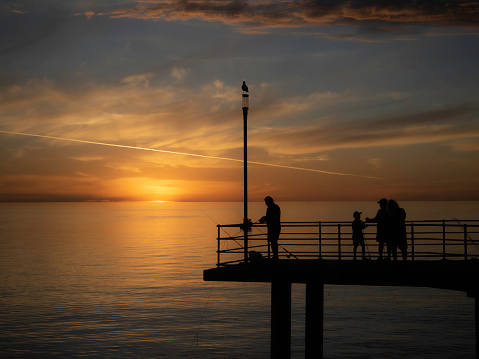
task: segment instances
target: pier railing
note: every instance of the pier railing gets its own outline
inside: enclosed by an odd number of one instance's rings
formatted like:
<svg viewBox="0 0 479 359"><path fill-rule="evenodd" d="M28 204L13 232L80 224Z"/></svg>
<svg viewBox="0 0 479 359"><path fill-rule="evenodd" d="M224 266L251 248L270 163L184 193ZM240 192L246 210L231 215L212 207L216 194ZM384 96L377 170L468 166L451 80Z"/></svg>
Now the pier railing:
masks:
<svg viewBox="0 0 479 359"><path fill-rule="evenodd" d="M429 221L410 221L406 222L407 236L407 260L466 260L479 257L479 220L431 220ZM293 260L312 259L353 260L352 226L350 222L282 222L282 229L279 241L279 259L289 259ZM240 224L218 225L217 267L242 263L247 257L251 262L271 258L271 250L268 244L266 224L253 224L248 234L248 240L245 248L244 234L241 223ZM379 256L378 243L376 239L376 224L370 223L364 231L366 258L376 260ZM362 251L360 245L357 250L357 258L362 260ZM398 249L398 260L402 260L400 251ZM387 249L385 244L383 256L387 254Z"/></svg>

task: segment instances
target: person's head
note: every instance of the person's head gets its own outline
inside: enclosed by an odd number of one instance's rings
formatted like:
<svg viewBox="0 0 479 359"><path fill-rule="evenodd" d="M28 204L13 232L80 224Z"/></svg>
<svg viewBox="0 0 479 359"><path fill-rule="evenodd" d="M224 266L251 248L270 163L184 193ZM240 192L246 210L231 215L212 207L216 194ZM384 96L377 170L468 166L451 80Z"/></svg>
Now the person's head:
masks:
<svg viewBox="0 0 479 359"><path fill-rule="evenodd" d="M395 200L392 199L387 202L387 210L393 212L400 208L398 204Z"/></svg>
<svg viewBox="0 0 479 359"><path fill-rule="evenodd" d="M386 198L382 198L381 200L376 203L379 203L380 207L381 208L385 208L388 202Z"/></svg>
<svg viewBox="0 0 479 359"><path fill-rule="evenodd" d="M355 211L353 214L353 217L356 219L360 219L362 212Z"/></svg>
<svg viewBox="0 0 479 359"><path fill-rule="evenodd" d="M274 201L272 197L268 196L264 198L265 204L268 206L272 205L273 203L274 205Z"/></svg>

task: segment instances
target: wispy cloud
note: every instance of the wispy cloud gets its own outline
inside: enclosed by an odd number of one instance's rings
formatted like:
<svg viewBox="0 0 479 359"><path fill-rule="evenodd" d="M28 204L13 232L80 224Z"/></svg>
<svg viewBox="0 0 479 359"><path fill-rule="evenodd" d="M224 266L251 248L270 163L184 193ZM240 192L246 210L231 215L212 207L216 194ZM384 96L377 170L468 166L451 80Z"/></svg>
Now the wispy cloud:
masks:
<svg viewBox="0 0 479 359"><path fill-rule="evenodd" d="M382 164L383 160L380 158L370 158L366 161L376 168L380 168Z"/></svg>
<svg viewBox="0 0 479 359"><path fill-rule="evenodd" d="M180 81L184 80L187 76L189 71L187 69L183 68L173 67L171 71L171 76L178 81Z"/></svg>
<svg viewBox="0 0 479 359"><path fill-rule="evenodd" d="M100 161L104 159L104 157L98 156L72 156L71 159L83 162L98 161Z"/></svg>
<svg viewBox="0 0 479 359"><path fill-rule="evenodd" d="M479 139L475 138L476 139L458 141L453 143L452 144L453 150L460 152L466 152L479 151Z"/></svg>

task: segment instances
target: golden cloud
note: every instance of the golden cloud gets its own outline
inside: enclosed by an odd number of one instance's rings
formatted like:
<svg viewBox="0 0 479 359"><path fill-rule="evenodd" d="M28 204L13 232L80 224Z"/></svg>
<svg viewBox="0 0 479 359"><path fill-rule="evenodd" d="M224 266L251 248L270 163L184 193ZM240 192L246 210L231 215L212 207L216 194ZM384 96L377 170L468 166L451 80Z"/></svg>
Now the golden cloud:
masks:
<svg viewBox="0 0 479 359"><path fill-rule="evenodd" d="M208 156L241 158L242 136L239 108L239 86L229 86L219 80L214 80L197 88L175 87L171 85L145 86L155 75L146 74L125 77L118 86L96 86L68 91L50 81L28 81L24 84L8 87L0 96L0 104L3 110L3 130L138 147L192 153ZM275 89L265 83L255 88L255 107L249 130L250 144L260 155L296 155L316 153L339 148L352 148L456 140L477 136L479 130L470 119L477 114L478 109L472 106L465 105L398 116L386 115L365 119L361 118L343 119L340 110L346 106L359 106L379 100L403 100L405 95L395 92L372 95L361 95L348 90L339 93L327 92L315 92L291 98L275 93ZM176 166L175 155L164 155L162 165ZM52 146L66 146L65 142L50 138L45 140ZM201 165L197 158L186 158L182 163ZM157 158L151 154L137 154L135 158ZM91 155L71 155L78 159L92 159ZM317 113L330 113L326 116L317 117ZM210 158L208 163L222 160Z"/></svg>

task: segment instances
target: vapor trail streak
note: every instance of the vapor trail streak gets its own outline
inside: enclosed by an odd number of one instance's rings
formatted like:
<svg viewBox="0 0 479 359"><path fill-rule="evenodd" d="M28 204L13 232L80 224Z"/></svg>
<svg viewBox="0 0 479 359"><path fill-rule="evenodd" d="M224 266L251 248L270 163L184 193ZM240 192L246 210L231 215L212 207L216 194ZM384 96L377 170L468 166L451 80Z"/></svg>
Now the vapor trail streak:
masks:
<svg viewBox="0 0 479 359"><path fill-rule="evenodd" d="M0 130L0 133L3 133L15 135L19 135L43 138L67 141L89 144L113 147L132 149L165 153L213 159L232 161L239 162L243 162L243 160L237 159L214 156L196 154L181 152L157 149L133 146L122 145L91 141L60 137L44 135L15 132ZM373 179L383 179L378 177L360 175L327 171L321 170L290 166L264 163L252 161L248 161L249 164L253 164L265 166L275 167L298 170L327 174L331 175L350 176Z"/></svg>

